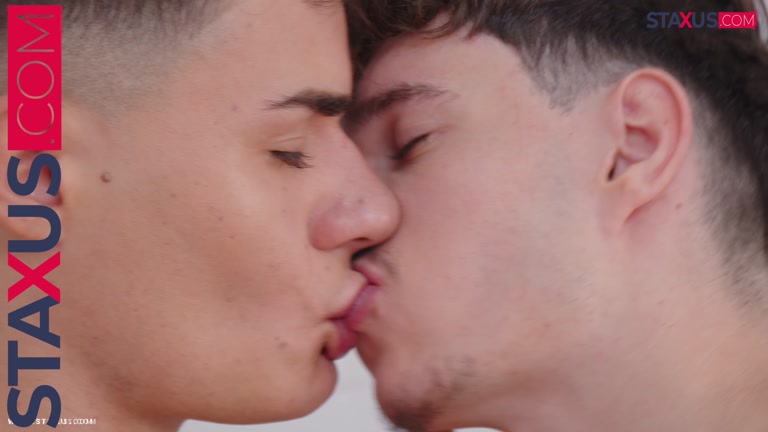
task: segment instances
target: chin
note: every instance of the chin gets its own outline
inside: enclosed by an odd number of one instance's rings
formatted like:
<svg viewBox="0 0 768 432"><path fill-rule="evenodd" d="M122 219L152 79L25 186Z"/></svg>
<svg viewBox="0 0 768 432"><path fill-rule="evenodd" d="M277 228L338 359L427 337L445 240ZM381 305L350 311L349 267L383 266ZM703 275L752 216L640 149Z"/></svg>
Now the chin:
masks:
<svg viewBox="0 0 768 432"><path fill-rule="evenodd" d="M397 427L407 430L431 430L435 417L440 412L433 407L432 401L411 392L403 392L401 387L401 391L397 392L397 386L393 385L391 387L381 386L377 386L377 400L381 409L383 414Z"/></svg>
<svg viewBox="0 0 768 432"><path fill-rule="evenodd" d="M414 403L414 391L419 382L408 379L410 375L407 370L398 370L383 362L379 362L378 368L372 373L376 384L376 398L383 412L387 417L391 418L397 414L401 409Z"/></svg>
<svg viewBox="0 0 768 432"><path fill-rule="evenodd" d="M451 374L443 380L439 378L444 375L432 365L415 362L388 362L383 358L378 358L378 367L374 376L376 383L376 397L383 413L394 425L407 430L433 430L442 421L451 399L457 395L458 387ZM440 424L438 429L449 429Z"/></svg>
<svg viewBox="0 0 768 432"><path fill-rule="evenodd" d="M364 336L360 338L360 339L356 348L358 355L366 367L376 379L378 381L379 377L378 376L379 365L381 364L381 356L378 355L379 351L375 349L371 341Z"/></svg>
<svg viewBox="0 0 768 432"><path fill-rule="evenodd" d="M218 398L216 406L207 406L205 416L198 412L197 420L218 423L242 425L268 423L292 420L311 414L331 397L337 381L337 374L334 364L323 358L313 371L295 371L278 374L289 378L275 382L268 386L256 382L250 383L250 386L241 385L236 392L229 392L227 399ZM247 383L247 374L243 374L243 383Z"/></svg>
<svg viewBox="0 0 768 432"><path fill-rule="evenodd" d="M276 401L281 400L275 404L274 412L282 414L280 419L270 421L281 421L299 418L310 414L316 410L331 397L338 381L338 373L334 363L321 356L316 365L316 369L312 373L302 374L295 374L295 376L305 376L305 379L295 381L291 387L285 387L282 399L275 398Z"/></svg>

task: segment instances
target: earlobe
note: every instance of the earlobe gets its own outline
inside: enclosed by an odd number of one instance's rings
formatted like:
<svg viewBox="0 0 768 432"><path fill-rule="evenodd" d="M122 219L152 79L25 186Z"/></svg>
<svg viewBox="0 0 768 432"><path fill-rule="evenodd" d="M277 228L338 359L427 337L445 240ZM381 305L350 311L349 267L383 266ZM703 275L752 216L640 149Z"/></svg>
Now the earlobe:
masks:
<svg viewBox="0 0 768 432"><path fill-rule="evenodd" d="M10 239L27 240L45 240L49 242L58 243L61 231L61 195L60 190L62 174L58 160L51 154L27 151L8 151L8 116L7 103L2 103L0 110L0 154L5 180L0 188L0 226L5 232L4 236Z"/></svg>
<svg viewBox="0 0 768 432"><path fill-rule="evenodd" d="M611 96L612 109L619 113L614 119L618 120L619 138L613 147L604 167L604 185L606 189L607 208L611 210L607 216L614 227L620 227L637 209L650 203L662 194L682 167L689 150L692 138L692 116L690 102L683 87L675 78L663 71L652 69L644 69L635 72L623 79Z"/></svg>

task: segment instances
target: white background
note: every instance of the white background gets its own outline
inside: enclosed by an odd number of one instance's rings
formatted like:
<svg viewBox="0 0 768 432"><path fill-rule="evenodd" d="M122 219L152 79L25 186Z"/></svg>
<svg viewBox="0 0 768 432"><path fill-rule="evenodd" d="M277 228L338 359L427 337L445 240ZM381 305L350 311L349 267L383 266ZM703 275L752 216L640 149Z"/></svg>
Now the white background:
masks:
<svg viewBox="0 0 768 432"><path fill-rule="evenodd" d="M328 402L310 416L297 420L286 422L262 425L244 426L231 426L189 421L181 428L180 432L339 432L389 432L393 430L383 418L375 403L374 388L372 379L355 352L351 352L337 363L340 379L336 391ZM486 432L490 429L461 429L465 432Z"/></svg>

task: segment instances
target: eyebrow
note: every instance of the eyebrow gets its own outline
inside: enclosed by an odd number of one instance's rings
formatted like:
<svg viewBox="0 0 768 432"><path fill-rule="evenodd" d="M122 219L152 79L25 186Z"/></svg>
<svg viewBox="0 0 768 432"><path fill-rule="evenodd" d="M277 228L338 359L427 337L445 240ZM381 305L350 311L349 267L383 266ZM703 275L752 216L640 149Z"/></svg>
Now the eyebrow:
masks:
<svg viewBox="0 0 768 432"><path fill-rule="evenodd" d="M287 109L306 108L319 115L329 117L336 117L346 113L351 104L351 98L349 95L309 89L305 89L291 96L286 96L282 100L274 101L268 101L268 105L267 109Z"/></svg>
<svg viewBox="0 0 768 432"><path fill-rule="evenodd" d="M359 100L353 102L345 119L345 124L350 127L359 127L373 118L384 113L397 105L416 100L434 99L449 93L447 90L441 88L430 84L418 83L401 83L393 87L368 98Z"/></svg>

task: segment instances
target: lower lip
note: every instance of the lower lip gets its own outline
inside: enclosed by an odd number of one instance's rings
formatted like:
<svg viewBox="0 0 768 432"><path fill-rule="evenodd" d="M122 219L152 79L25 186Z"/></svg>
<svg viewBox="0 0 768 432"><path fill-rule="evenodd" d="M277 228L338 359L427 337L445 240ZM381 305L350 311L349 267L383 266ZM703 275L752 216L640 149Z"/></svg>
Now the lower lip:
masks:
<svg viewBox="0 0 768 432"><path fill-rule="evenodd" d="M378 291L378 286L370 284L361 290L350 309L346 317L346 324L352 331L357 331L368 315L375 297Z"/></svg>
<svg viewBox="0 0 768 432"><path fill-rule="evenodd" d="M356 346L358 340L358 336L346 323L344 319L336 319L332 321L336 328L339 337L335 345L326 351L325 356L332 361L338 360L344 356Z"/></svg>

